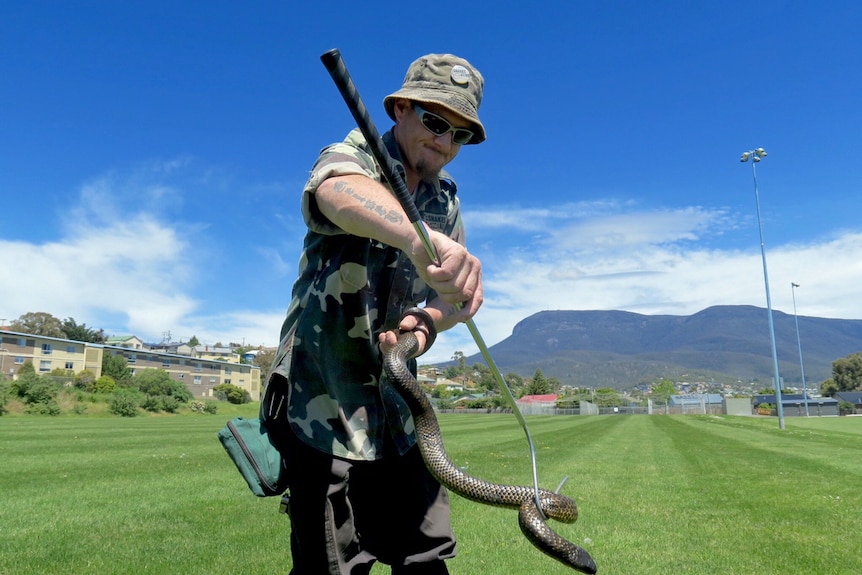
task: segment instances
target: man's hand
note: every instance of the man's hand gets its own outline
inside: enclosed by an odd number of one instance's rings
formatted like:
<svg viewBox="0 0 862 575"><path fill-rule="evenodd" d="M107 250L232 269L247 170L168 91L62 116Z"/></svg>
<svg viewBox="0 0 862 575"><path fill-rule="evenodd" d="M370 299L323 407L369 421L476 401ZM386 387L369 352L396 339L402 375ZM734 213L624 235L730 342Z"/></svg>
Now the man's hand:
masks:
<svg viewBox="0 0 862 575"><path fill-rule="evenodd" d="M413 331L419 344L419 349L416 355L420 355L426 351L425 348L428 338L428 328L414 315L406 315L401 321L399 328L401 332L406 332ZM381 353L386 354L396 345L399 332L394 330L379 334L378 340Z"/></svg>
<svg viewBox="0 0 862 575"><path fill-rule="evenodd" d="M483 302L483 292L480 261L467 251L465 247L444 235L432 230L429 234L440 260L440 265L430 261L418 237L413 249L413 261L423 278L438 295L441 300L451 306L461 305L461 310L442 314L446 316L455 316L455 322L462 322L474 316Z"/></svg>

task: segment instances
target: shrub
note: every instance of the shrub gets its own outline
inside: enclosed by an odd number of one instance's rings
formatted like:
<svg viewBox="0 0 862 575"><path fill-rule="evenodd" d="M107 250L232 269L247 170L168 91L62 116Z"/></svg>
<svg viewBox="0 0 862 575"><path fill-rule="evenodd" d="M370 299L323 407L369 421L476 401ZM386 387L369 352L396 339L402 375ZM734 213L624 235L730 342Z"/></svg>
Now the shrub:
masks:
<svg viewBox="0 0 862 575"><path fill-rule="evenodd" d="M4 380L0 380L0 416L8 412L6 406L10 397L10 384Z"/></svg>
<svg viewBox="0 0 862 575"><path fill-rule="evenodd" d="M243 404L251 401L250 394L245 390L237 386L230 384L221 384L214 387L213 390L216 398L227 401L234 404Z"/></svg>
<svg viewBox="0 0 862 575"><path fill-rule="evenodd" d="M189 407L192 412L199 413L216 414L218 409L216 402L208 401L192 400L194 401L189 402Z"/></svg>
<svg viewBox="0 0 862 575"><path fill-rule="evenodd" d="M143 400L140 405L140 407L147 411L152 412L156 412L160 411L161 407L161 398L156 396L148 395Z"/></svg>
<svg viewBox="0 0 862 575"><path fill-rule="evenodd" d="M83 370L75 375L74 384L76 388L88 391L93 391L93 387L96 380L95 374L89 370Z"/></svg>
<svg viewBox="0 0 862 575"><path fill-rule="evenodd" d="M57 384L51 383L41 378L40 377L24 390L22 397L24 403L29 404L44 403L55 402L56 398L59 393L60 388Z"/></svg>
<svg viewBox="0 0 862 575"><path fill-rule="evenodd" d="M181 402L174 397L169 395L155 396L145 396L140 406L147 411L154 412L164 411L168 413L175 413L179 407L180 403Z"/></svg>
<svg viewBox="0 0 862 575"><path fill-rule="evenodd" d="M113 394L109 401L109 411L114 414L125 417L134 417L138 415L138 409L140 402L138 394L127 390L122 390Z"/></svg>
<svg viewBox="0 0 862 575"><path fill-rule="evenodd" d="M103 375L93 382L92 386L92 390L96 393L111 393L115 391L117 386L115 381L111 376Z"/></svg>
<svg viewBox="0 0 862 575"><path fill-rule="evenodd" d="M61 411L59 406L53 398L49 400L45 401L27 403L24 412L28 414L55 416L60 415Z"/></svg>

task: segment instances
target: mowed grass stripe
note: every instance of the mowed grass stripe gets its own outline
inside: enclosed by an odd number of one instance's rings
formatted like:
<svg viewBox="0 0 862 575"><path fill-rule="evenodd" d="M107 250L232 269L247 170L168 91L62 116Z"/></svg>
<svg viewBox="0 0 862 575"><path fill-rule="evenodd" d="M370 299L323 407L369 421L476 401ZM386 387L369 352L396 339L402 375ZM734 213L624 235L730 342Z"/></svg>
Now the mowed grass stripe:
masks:
<svg viewBox="0 0 862 575"><path fill-rule="evenodd" d="M541 486L553 489L565 474L571 477L562 491L578 500L582 517L574 525L551 524L560 534L586 547L596 559L601 573L640 574L773 573L862 574L862 562L855 543L862 528L862 502L857 494L862 476L862 418L787 418L787 430L778 430L776 419L697 416L528 417L536 448ZM289 571L288 519L276 513L277 500L253 498L223 451L214 434L231 415L126 418L99 417L0 417L0 574L154 574L273 573ZM453 524L459 539L459 556L450 563L453 575L572 572L534 549L517 529L517 511L482 506L453 495ZM484 480L531 485L532 475L524 433L511 415L448 414L440 417L447 448L456 464ZM381 566L374 574L389 572Z"/></svg>

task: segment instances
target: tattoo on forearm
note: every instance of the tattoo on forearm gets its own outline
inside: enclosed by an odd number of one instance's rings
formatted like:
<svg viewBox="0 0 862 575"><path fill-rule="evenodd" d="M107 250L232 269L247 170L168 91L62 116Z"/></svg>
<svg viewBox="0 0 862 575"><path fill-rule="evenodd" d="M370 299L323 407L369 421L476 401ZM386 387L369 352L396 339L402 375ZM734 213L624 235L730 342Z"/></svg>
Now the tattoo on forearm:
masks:
<svg viewBox="0 0 862 575"><path fill-rule="evenodd" d="M335 192L349 196L353 198L362 206L369 211L374 213L386 220L393 223L399 224L403 222L404 218L403 214L395 210L387 210L385 207L362 195L356 191L346 183L339 181L334 184L333 188Z"/></svg>

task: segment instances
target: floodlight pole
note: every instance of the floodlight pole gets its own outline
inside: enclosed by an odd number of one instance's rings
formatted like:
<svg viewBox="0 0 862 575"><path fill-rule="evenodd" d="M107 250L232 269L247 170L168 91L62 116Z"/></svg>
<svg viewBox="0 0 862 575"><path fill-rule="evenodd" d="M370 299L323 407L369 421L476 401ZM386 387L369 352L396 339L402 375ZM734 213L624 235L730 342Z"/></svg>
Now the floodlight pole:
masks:
<svg viewBox="0 0 862 575"><path fill-rule="evenodd" d="M801 374L806 417L810 417L807 393L807 387L805 377L800 333L799 329L798 318L795 295L795 288L800 287L800 284L796 284L795 282L791 282L795 323L800 363Z"/></svg>
<svg viewBox="0 0 862 575"><path fill-rule="evenodd" d="M742 153L741 162L746 162L751 158L752 164L754 186L760 242L767 306L769 331L771 340L774 374L774 387L776 394L776 406L780 429L785 429L778 359L770 291L768 277L765 247L759 197L756 166L767 153L762 147Z"/></svg>

